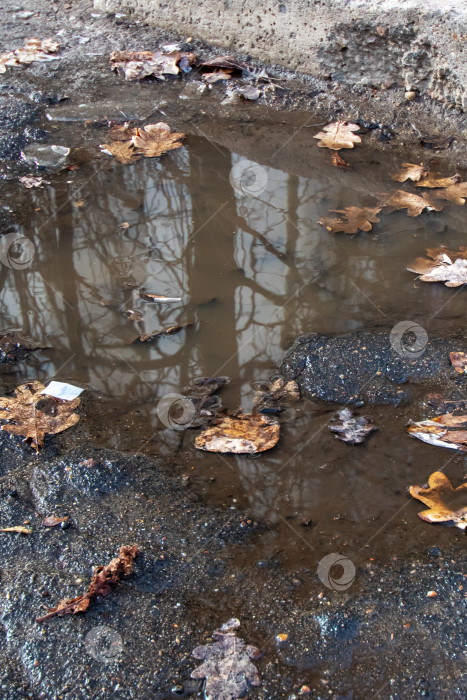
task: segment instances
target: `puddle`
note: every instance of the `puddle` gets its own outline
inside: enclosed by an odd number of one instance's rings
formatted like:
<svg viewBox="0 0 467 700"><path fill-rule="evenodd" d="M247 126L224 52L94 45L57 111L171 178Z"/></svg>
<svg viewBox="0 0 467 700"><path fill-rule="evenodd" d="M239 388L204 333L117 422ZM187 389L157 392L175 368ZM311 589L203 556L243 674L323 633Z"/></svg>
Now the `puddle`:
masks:
<svg viewBox="0 0 467 700"><path fill-rule="evenodd" d="M177 394L197 377L227 375L232 382L220 393L225 407L251 409L255 382L276 374L284 355L297 337L308 332L338 333L377 326L388 328L403 320L415 321L433 337L448 335L465 325L465 292L419 282L404 268L428 247L441 244L454 248L464 243L465 210L451 205L441 213L409 218L401 212L382 216L374 231L353 236L331 234L316 222L331 209L374 204L373 194L397 189L390 177L402 163L399 153L373 151L365 145L346 156L355 167L351 173L331 167L329 153L315 147L314 129L298 128L310 115L294 115L290 124L206 123L201 130L193 124L185 147L160 159L144 159L126 167L97 152L107 133L101 126L78 138L78 126L64 122L59 143L80 143L78 169L46 177L51 182L42 189L19 191L10 184L4 204L19 214L17 230L34 244L31 264L24 269L0 268L2 332L17 328L52 347L36 353L18 374L4 378L12 385L31 378L68 381L90 389L95 400L93 436L104 444L126 451L178 456L198 493L215 503L240 503L258 519L278 528L263 538L256 554L295 563L331 549L381 557L390 557L413 547L414 531L421 547L450 540L452 532L420 525L415 515L421 508L405 494L410 483L423 483L428 473L450 462L445 472L453 479L463 478L463 459L409 439L404 428L409 418L416 418L408 407L364 410L380 428L363 447L350 447L337 441L326 427L332 412L304 401L284 414L280 444L257 458L211 455L193 449L195 430L177 431L164 427L157 413L158 402L168 394ZM131 342L138 334L191 323L181 332L145 345ZM141 299L139 289L182 300L157 304ZM141 311L142 321L129 321L127 311ZM247 167L247 176L236 181L236 173Z"/></svg>

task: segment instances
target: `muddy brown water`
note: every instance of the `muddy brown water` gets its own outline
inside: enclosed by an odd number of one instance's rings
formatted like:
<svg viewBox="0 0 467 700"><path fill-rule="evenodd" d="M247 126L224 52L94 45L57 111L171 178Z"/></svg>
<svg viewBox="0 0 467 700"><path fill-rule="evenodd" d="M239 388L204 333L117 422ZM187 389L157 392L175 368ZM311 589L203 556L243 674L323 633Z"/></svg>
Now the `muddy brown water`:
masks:
<svg viewBox="0 0 467 700"><path fill-rule="evenodd" d="M282 439L274 449L256 457L211 455L194 450L195 430L181 431L166 427L158 414L159 401L168 394L178 394L198 376L228 375L230 383L221 393L224 406L251 410L255 383L274 376L295 338L308 332L339 333L363 328L390 327L407 319L422 325L430 337L465 332L466 292L422 283L404 268L428 247L442 244L455 249L465 241L465 208L448 205L444 211L411 218L402 213L384 214L371 232L350 236L330 233L316 222L331 209L374 204L374 194L397 189L390 177L408 157L403 148L379 150L371 133L361 147L345 154L355 169L349 172L332 168L329 152L316 147L308 115L294 115L288 122L262 122L260 111L256 120L218 121L183 127L190 133L184 147L164 157L122 166L97 150L106 139L107 128L60 123L56 143L79 143L71 157L78 169L43 174L50 184L39 190L20 190L10 181L4 203L17 213L18 231L34 243L34 258L24 270L0 267L2 332L17 328L50 345L4 380L12 386L28 379L57 379L85 386L90 413L90 431L96 441L123 451L165 455L180 464L197 492L213 503L246 507L251 517L274 527L246 552L238 552L239 562L277 560L314 566L321 555L338 550L356 561L391 558L421 547L440 545L462 534L422 523L415 514L422 508L406 494L409 484L426 482L428 474L441 467L458 484L467 470L463 456L411 440L406 433L407 420L420 418L410 406L363 409L380 428L364 445L351 447L338 441L326 426L336 407L301 402L281 415ZM131 344L134 336L186 322L193 326L150 344ZM433 160L443 175L456 170L448 155L419 151L412 158ZM140 299L138 289L182 299L178 302L158 304ZM142 312L143 321L130 321L124 313L130 309ZM242 166L249 170L239 182L235 178Z"/></svg>

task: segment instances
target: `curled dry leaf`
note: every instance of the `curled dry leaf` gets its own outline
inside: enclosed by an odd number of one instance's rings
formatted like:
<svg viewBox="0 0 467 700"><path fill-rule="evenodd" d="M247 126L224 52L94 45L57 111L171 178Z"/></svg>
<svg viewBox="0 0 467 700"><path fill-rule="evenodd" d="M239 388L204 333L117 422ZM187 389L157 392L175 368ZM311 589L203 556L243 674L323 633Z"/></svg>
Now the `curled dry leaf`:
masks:
<svg viewBox="0 0 467 700"><path fill-rule="evenodd" d="M164 80L164 75L177 75L181 72L188 72L196 61L196 57L194 53L184 52L177 50L173 50L168 53L145 51L116 51L111 54L110 58L111 68L127 80L141 80L146 77L152 76L160 80Z"/></svg>
<svg viewBox="0 0 467 700"><path fill-rule="evenodd" d="M25 440L30 440L32 446L37 452L42 445L46 434L57 434L71 427L80 421L80 416L73 411L80 405L80 399L76 398L71 401L66 401L47 396L42 393L45 388L40 382L36 381L15 388L16 397L0 397L0 419L10 421L1 426L2 430L14 435L24 436Z"/></svg>
<svg viewBox="0 0 467 700"><path fill-rule="evenodd" d="M420 141L421 145L427 148L438 150L442 150L446 149L450 146L454 139L454 135L450 135L446 137L439 135L427 135L421 137Z"/></svg>
<svg viewBox="0 0 467 700"><path fill-rule="evenodd" d="M205 696L208 700L230 700L247 697L249 685L257 686L261 684L260 676L252 661L259 656L259 650L255 647L247 644L241 639L236 636L235 630L241 623L234 617L217 630L212 635L215 640L213 643L196 647L192 653L195 658L203 661L202 665L195 669L190 676L194 679L206 679Z"/></svg>
<svg viewBox="0 0 467 700"><path fill-rule="evenodd" d="M332 166L347 169L352 169L352 165L345 160L345 159L341 157L337 151L335 151L332 155Z"/></svg>
<svg viewBox="0 0 467 700"><path fill-rule="evenodd" d="M423 488L419 486L410 486L410 494L415 498L421 501L426 505L430 507L427 509L417 514L424 521L435 523L449 523L462 530L467 529L467 482L454 489L449 479L443 472L437 471L430 475L428 482L428 488Z"/></svg>
<svg viewBox="0 0 467 700"><path fill-rule="evenodd" d="M211 452L245 454L253 454L270 449L278 442L280 430L279 424L268 417L262 415L246 414L241 413L234 417L223 417L202 432L195 440L195 447L202 450Z"/></svg>
<svg viewBox="0 0 467 700"><path fill-rule="evenodd" d="M402 190L398 190L390 196L387 193L380 196L387 197L381 207L388 208L392 211L403 209L407 209L408 216L416 217L420 215L424 209L439 211L443 210L443 205L436 200L434 196L425 194L421 195L413 194Z"/></svg>
<svg viewBox="0 0 467 700"><path fill-rule="evenodd" d="M205 72L201 77L202 80L207 83L212 84L216 83L222 80L228 80L232 78L233 74L233 69L218 69L211 72Z"/></svg>
<svg viewBox="0 0 467 700"><path fill-rule="evenodd" d="M351 206L341 210L330 210L336 213L344 215L339 218L325 217L321 218L318 223L325 226L329 232L343 232L347 234L354 234L360 230L364 231L368 231L372 230L372 223L376 223L381 220L377 216L381 210L381 207L369 208L371 207L359 207Z"/></svg>
<svg viewBox="0 0 467 700"><path fill-rule="evenodd" d="M43 622L55 616L62 616L66 614L75 614L80 612L84 612L88 609L91 599L97 596L106 597L113 586L117 584L122 576L129 575L132 570L133 562L140 550L136 544L129 546L121 545L118 556L113 559L105 566L95 567L92 579L87 592L72 599L66 599L61 601L55 608L49 609L48 613L40 617L36 618L36 622Z"/></svg>
<svg viewBox="0 0 467 700"><path fill-rule="evenodd" d="M357 124L349 123L345 121L338 121L325 126L323 130L312 137L316 139L320 139L318 146L338 150L345 148L354 148L354 143L361 143L361 137L352 132L358 131L360 128Z"/></svg>
<svg viewBox="0 0 467 700"><path fill-rule="evenodd" d="M36 38L31 38L26 40L23 47L6 53L0 54L0 73L5 73L8 66L17 66L23 64L29 65L33 62L54 60L60 57L49 55L58 51L60 44L50 39L40 40Z"/></svg>
<svg viewBox="0 0 467 700"><path fill-rule="evenodd" d="M42 521L42 525L46 527L54 527L68 520L68 516L48 516Z"/></svg>
<svg viewBox="0 0 467 700"><path fill-rule="evenodd" d="M329 430L335 433L337 438L349 444L362 444L371 432L378 429L364 417L354 418L351 409L345 408L338 412L338 417L341 422L340 424L328 425Z"/></svg>
<svg viewBox="0 0 467 700"><path fill-rule="evenodd" d="M201 63L201 68L217 68L224 69L232 71L236 70L238 71L249 70L248 64L239 60L233 56L229 55L222 55L208 60Z"/></svg>
<svg viewBox="0 0 467 700"><path fill-rule="evenodd" d="M463 451L467 451L467 430L462 430L462 428L467 428L467 416L450 413L435 417L434 419L417 422L411 422L408 429L410 436L432 445Z"/></svg>
<svg viewBox="0 0 467 700"><path fill-rule="evenodd" d="M424 176L427 171L426 167L422 164L419 165L410 163L403 163L400 171L392 176L392 179L401 183L410 180L416 182L420 180L420 178Z"/></svg>
<svg viewBox="0 0 467 700"><path fill-rule="evenodd" d="M185 138L185 134L172 132L167 124L163 122L147 125L143 128L130 128L126 125L117 129L111 129L111 136L114 140L110 143L99 146L104 153L116 157L119 162L126 164L132 163L143 157L155 157L160 156L171 150L177 149L182 146L181 139Z"/></svg>
<svg viewBox="0 0 467 700"><path fill-rule="evenodd" d="M467 373L467 354L463 352L450 352L450 358L451 362L456 372L461 373L459 374Z"/></svg>
<svg viewBox="0 0 467 700"><path fill-rule="evenodd" d="M23 534L28 535L32 533L32 529L22 526L13 526L11 527L2 528L1 527L0 532L14 532Z"/></svg>
<svg viewBox="0 0 467 700"><path fill-rule="evenodd" d="M463 247L456 252L451 251L442 247L432 249L428 249L427 254L432 260L421 258L416 259L408 269L410 271L420 275L420 280L426 282L444 282L447 287L457 287L467 283L467 248Z"/></svg>

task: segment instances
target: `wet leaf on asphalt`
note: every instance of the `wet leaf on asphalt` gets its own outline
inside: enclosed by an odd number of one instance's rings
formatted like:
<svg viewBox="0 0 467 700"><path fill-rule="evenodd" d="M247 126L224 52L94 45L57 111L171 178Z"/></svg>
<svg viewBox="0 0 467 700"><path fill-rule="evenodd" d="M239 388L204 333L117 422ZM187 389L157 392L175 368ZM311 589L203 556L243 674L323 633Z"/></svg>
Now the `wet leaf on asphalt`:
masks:
<svg viewBox="0 0 467 700"><path fill-rule="evenodd" d="M5 73L8 66L18 66L22 64L28 65L33 62L54 60L60 57L49 55L58 51L60 44L51 39L40 40L36 38L25 39L23 47L6 53L0 54L0 73Z"/></svg>
<svg viewBox="0 0 467 700"><path fill-rule="evenodd" d="M424 176L428 169L422 164L419 165L410 163L403 163L400 171L392 176L392 179L401 183L410 180L415 182L420 180L420 178Z"/></svg>
<svg viewBox="0 0 467 700"><path fill-rule="evenodd" d="M68 520L68 516L48 516L42 521L42 525L46 527L54 527Z"/></svg>
<svg viewBox="0 0 467 700"><path fill-rule="evenodd" d="M188 72L196 61L196 57L194 53L173 50L167 53L157 51L114 51L110 56L111 68L127 80L141 80L147 77L154 77L160 80L164 80L164 75L177 75L181 72Z"/></svg>
<svg viewBox="0 0 467 700"><path fill-rule="evenodd" d="M250 686L259 686L261 682L259 673L252 661L258 657L260 652L256 647L247 644L236 635L235 629L239 627L240 623L237 618L233 618L216 630L212 635L215 640L213 643L196 647L192 653L195 658L203 660L202 664L191 673L192 679L206 679L205 696L206 700L232 700L246 697Z"/></svg>
<svg viewBox="0 0 467 700"><path fill-rule="evenodd" d="M253 454L270 449L278 442L280 431L279 424L270 418L259 414L246 414L240 413L234 417L227 416L220 418L195 438L195 447L201 450L220 453Z"/></svg>
<svg viewBox="0 0 467 700"><path fill-rule="evenodd" d="M2 430L11 434L23 436L25 440L30 440L32 446L37 452L42 445L46 434L57 434L75 425L80 420L80 416L73 411L80 405L80 399L76 398L71 401L65 401L47 396L42 393L45 388L40 382L36 381L15 388L15 397L0 397L0 420L6 420L10 422L1 426Z"/></svg>
<svg viewBox="0 0 467 700"><path fill-rule="evenodd" d="M364 417L353 417L352 411L347 407L338 412L338 417L341 423L339 424L328 425L329 430L335 433L337 438L349 444L359 444L363 442L371 432L378 428Z"/></svg>
<svg viewBox="0 0 467 700"><path fill-rule="evenodd" d="M410 494L415 498L421 501L426 505L430 507L427 509L417 514L424 521L435 523L449 523L460 529L465 530L467 527L467 481L456 488L453 487L449 479L443 472L437 471L430 475L428 482L428 488L423 488L419 486L410 486Z"/></svg>
<svg viewBox="0 0 467 700"><path fill-rule="evenodd" d="M382 207L389 208L390 212L402 209L407 209L408 216L415 217L420 215L425 209L437 211L441 211L444 205L437 201L434 195L430 194L417 195L403 190L398 190L390 196L386 194L380 195L388 198L382 203Z"/></svg>
<svg viewBox="0 0 467 700"><path fill-rule="evenodd" d="M450 358L451 362L456 372L461 373L459 374L467 373L467 354L463 352L450 352Z"/></svg>
<svg viewBox="0 0 467 700"><path fill-rule="evenodd" d="M92 580L86 593L71 599L67 599L60 601L56 607L52 608L44 615L36 618L36 622L43 622L53 617L84 612L88 609L91 599L97 596L105 597L111 592L111 588L119 582L122 576L126 576L130 574L132 570L133 562L140 550L136 544L129 546L121 545L118 556L113 559L105 566L99 566L94 569Z"/></svg>
<svg viewBox="0 0 467 700"><path fill-rule="evenodd" d="M446 137L441 135L427 135L421 137L420 142L423 147L438 150L442 150L446 149L450 146L454 139L454 135L450 135Z"/></svg>
<svg viewBox="0 0 467 700"><path fill-rule="evenodd" d="M322 131L312 137L316 139L320 139L318 146L338 150L345 148L354 148L354 143L361 143L361 137L354 133L361 128L357 124L349 123L345 121L338 121L333 123L326 125Z"/></svg>
<svg viewBox="0 0 467 700"><path fill-rule="evenodd" d="M13 526L11 527L2 528L1 527L0 532L14 532L23 534L28 535L32 533L32 529L22 526Z"/></svg>
<svg viewBox="0 0 467 700"><path fill-rule="evenodd" d="M154 124L149 124L142 128L129 128L126 124L122 127L111 130L110 135L114 140L110 143L100 145L102 152L116 157L118 161L124 164L132 163L143 157L157 157L182 146L181 139L185 138L185 134L181 133L171 132L170 128L164 121Z"/></svg>
<svg viewBox="0 0 467 700"><path fill-rule="evenodd" d="M446 287L457 287L467 283L467 247L460 248L457 252L451 251L442 247L427 250L427 255L432 259L418 258L407 269L411 272L420 275L419 280L426 282L444 282Z"/></svg>
<svg viewBox="0 0 467 700"><path fill-rule="evenodd" d="M340 218L330 217L324 217L320 219L318 223L326 227L327 230L334 233L341 232L348 234L352 234L356 233L360 230L364 231L368 231L372 230L372 223L377 223L381 220L377 216L381 210L380 206L372 208L368 207L359 207L351 206L341 210L329 210L342 215Z"/></svg>

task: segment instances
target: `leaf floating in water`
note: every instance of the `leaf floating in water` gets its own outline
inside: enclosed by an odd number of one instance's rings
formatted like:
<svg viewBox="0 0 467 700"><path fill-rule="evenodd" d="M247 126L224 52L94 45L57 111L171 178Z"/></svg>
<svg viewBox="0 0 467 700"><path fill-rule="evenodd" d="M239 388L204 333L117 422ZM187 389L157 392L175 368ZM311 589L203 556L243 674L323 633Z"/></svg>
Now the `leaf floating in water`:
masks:
<svg viewBox="0 0 467 700"><path fill-rule="evenodd" d="M35 381L15 388L16 397L0 397L0 419L10 422L1 426L2 430L14 435L24 436L25 440L30 440L33 447L37 452L42 445L46 434L57 434L71 427L80 421L80 416L73 411L80 405L80 399L76 398L71 401L65 401L42 395L45 388L40 382Z"/></svg>
<svg viewBox="0 0 467 700"><path fill-rule="evenodd" d="M430 475L428 482L428 488L423 488L419 486L410 486L410 494L415 498L421 501L430 508L417 514L424 521L435 523L449 523L462 530L467 529L467 481L454 489L449 479L443 472L437 471Z"/></svg>
<svg viewBox="0 0 467 700"><path fill-rule="evenodd" d="M152 342L164 336L168 336L176 334L187 328L191 328L193 326L192 322L179 325L174 325L164 329L152 332L153 333L142 334L131 342Z"/></svg>
<svg viewBox="0 0 467 700"><path fill-rule="evenodd" d="M328 426L329 430L335 433L337 438L349 444L359 444L363 442L371 432L378 429L364 417L354 418L352 412L347 407L338 412L338 417L342 424L332 425Z"/></svg>
<svg viewBox="0 0 467 700"><path fill-rule="evenodd" d="M429 444L467 452L467 430L461 428L467 428L467 415L457 415L453 413L448 413L436 417L430 420L426 420L418 422L411 421L408 430L410 436L418 439Z"/></svg>
<svg viewBox="0 0 467 700"><path fill-rule="evenodd" d="M448 177L438 177L435 173L427 172L421 180L417 183L416 187L435 188L448 188L454 185L459 182L460 176L456 174L452 176Z"/></svg>
<svg viewBox="0 0 467 700"><path fill-rule="evenodd" d="M241 625L237 618L233 618L226 623L212 635L215 640L212 644L203 645L195 648L192 653L195 658L205 662L191 673L192 679L206 679L205 696L206 700L232 700L246 697L249 689L249 685L257 686L261 684L260 675L252 661L258 657L260 652L256 647L247 644L241 639L237 637L235 630Z"/></svg>
<svg viewBox="0 0 467 700"><path fill-rule="evenodd" d="M146 51L114 51L110 56L111 68L127 80L141 80L147 77L154 77L160 80L164 80L164 75L177 75L181 72L188 72L196 61L196 57L194 53L173 50L167 53Z"/></svg>
<svg viewBox="0 0 467 700"><path fill-rule="evenodd" d="M196 437L195 444L196 448L206 451L222 453L253 454L270 449L275 446L279 438L280 431L279 424L266 416L241 413L234 417L227 417L221 418Z"/></svg>
<svg viewBox="0 0 467 700"><path fill-rule="evenodd" d="M149 293L142 291L140 293L140 297L145 300L160 303L174 303L183 301L181 297L171 297Z"/></svg>
<svg viewBox="0 0 467 700"><path fill-rule="evenodd" d="M347 207L343 210L330 210L343 216L339 218L324 217L320 219L318 223L325 226L327 230L334 233L339 232L343 232L347 234L352 234L356 233L360 230L364 231L368 231L372 230L372 223L378 223L380 220L377 215L381 211L381 207L370 208L366 207L361 208L353 206Z"/></svg>
<svg viewBox="0 0 467 700"><path fill-rule="evenodd" d="M432 260L424 258L419 258L414 261L411 266L407 268L410 272L420 275L420 280L426 282L444 282L446 287L457 287L467 283L467 247L461 247L457 253L441 247L433 249L428 249L427 254Z"/></svg>
<svg viewBox="0 0 467 700"><path fill-rule="evenodd" d="M388 197L381 206L389 208L390 212L402 209L407 209L408 216L416 217L420 215L425 209L439 211L443 210L443 204L437 202L434 196L426 194L420 195L407 192L403 190L399 190L390 196L383 194L380 196Z"/></svg>
<svg viewBox="0 0 467 700"><path fill-rule="evenodd" d="M328 125L320 132L312 137L316 139L320 139L318 146L338 150L345 148L354 148L354 143L361 143L361 137L352 132L358 131L360 128L357 124L349 123L345 121L338 121Z"/></svg>
<svg viewBox="0 0 467 700"><path fill-rule="evenodd" d="M335 151L332 155L332 164L334 167L338 167L346 169L352 169L352 165L345 160L345 159L341 157L337 151Z"/></svg>
<svg viewBox="0 0 467 700"><path fill-rule="evenodd" d="M399 182L404 182L408 180L415 182L419 181L421 177L423 177L427 171L426 167L422 164L419 165L410 163L403 163L402 168L399 172L392 176L392 179Z"/></svg>
<svg viewBox="0 0 467 700"><path fill-rule="evenodd" d="M49 609L48 613L40 617L36 618L36 622L43 622L55 616L62 616L66 614L76 614L80 612L84 612L88 609L90 602L93 597L99 596L106 597L111 590L111 587L117 584L122 576L129 575L132 570L133 562L140 550L136 544L129 546L121 546L119 552L118 556L113 559L105 566L96 567L90 584L87 592L72 599L66 599L61 601L55 608Z"/></svg>
<svg viewBox="0 0 467 700"><path fill-rule="evenodd" d="M185 134L172 132L167 124L163 122L155 124L150 124L141 129L135 127L130 129L126 126L111 130L110 135L114 140L110 143L100 145L102 152L115 157L120 163L129 164L138 160L142 157L157 157L182 146L181 139L185 138Z"/></svg>

